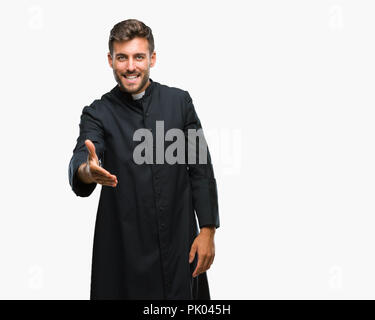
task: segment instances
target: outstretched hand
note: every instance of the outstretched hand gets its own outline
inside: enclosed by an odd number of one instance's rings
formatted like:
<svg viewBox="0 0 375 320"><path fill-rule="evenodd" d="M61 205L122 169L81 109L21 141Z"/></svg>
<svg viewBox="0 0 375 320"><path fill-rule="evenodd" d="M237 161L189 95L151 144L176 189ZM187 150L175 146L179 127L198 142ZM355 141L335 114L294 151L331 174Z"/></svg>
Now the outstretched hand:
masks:
<svg viewBox="0 0 375 320"><path fill-rule="evenodd" d="M106 170L99 165L99 160L96 154L95 147L92 141L87 139L85 142L86 147L88 150L88 155L87 162L81 165L78 170L78 174L81 180L86 183L98 183L104 186L109 186L116 187L118 182L117 177Z"/></svg>

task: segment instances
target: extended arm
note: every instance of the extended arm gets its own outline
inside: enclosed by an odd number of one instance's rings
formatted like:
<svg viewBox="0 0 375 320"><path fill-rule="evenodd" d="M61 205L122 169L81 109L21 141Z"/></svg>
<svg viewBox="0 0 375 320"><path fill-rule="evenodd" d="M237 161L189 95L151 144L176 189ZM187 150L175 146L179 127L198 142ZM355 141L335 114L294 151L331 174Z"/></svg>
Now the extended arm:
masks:
<svg viewBox="0 0 375 320"><path fill-rule="evenodd" d="M104 185L110 185L115 186L117 183L117 178L99 166L99 159L102 159L104 155L105 147L104 129L94 107L92 105L87 107L83 108L80 124L80 133L69 164L69 182L74 192L77 196L86 197L90 195L95 188L97 183Z"/></svg>

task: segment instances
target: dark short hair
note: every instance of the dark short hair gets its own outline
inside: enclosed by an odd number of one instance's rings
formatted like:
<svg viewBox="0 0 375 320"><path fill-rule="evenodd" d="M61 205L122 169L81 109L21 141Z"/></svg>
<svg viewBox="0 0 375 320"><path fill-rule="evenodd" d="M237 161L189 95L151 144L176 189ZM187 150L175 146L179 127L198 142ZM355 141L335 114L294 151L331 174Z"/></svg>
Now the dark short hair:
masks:
<svg viewBox="0 0 375 320"><path fill-rule="evenodd" d="M154 52L154 40L151 28L146 25L142 22L136 19L128 19L115 24L110 33L109 40L109 49L111 56L113 53L113 41L119 41L124 40L126 41L138 37L144 38L148 40L148 44L150 55Z"/></svg>

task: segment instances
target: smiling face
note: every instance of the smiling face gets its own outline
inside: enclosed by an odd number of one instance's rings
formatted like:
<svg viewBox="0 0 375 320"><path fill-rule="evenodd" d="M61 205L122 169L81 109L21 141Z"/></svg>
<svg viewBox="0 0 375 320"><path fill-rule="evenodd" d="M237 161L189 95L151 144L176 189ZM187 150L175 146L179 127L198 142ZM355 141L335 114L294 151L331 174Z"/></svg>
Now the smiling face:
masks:
<svg viewBox="0 0 375 320"><path fill-rule="evenodd" d="M153 67L156 61L156 55L155 51L150 55L147 39L138 37L131 40L113 41L113 54L108 53L108 61L113 71L116 81L122 90L134 94L144 91L150 83L149 78L150 72L150 68Z"/></svg>

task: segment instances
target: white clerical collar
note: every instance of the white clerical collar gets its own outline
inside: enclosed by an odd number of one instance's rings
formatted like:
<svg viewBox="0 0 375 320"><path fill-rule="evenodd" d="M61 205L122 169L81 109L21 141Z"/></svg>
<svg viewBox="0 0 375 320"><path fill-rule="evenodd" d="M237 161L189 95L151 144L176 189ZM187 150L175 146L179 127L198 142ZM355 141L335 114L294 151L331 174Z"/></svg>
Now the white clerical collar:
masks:
<svg viewBox="0 0 375 320"><path fill-rule="evenodd" d="M136 100L141 99L145 93L145 90L137 94L132 94L133 99Z"/></svg>

